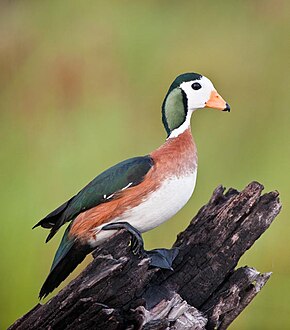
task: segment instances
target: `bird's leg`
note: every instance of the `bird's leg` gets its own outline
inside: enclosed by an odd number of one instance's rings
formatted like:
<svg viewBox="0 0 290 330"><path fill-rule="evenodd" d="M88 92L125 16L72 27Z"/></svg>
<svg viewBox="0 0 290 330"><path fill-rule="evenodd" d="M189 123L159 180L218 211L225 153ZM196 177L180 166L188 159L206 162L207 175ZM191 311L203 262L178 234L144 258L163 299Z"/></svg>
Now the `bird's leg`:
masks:
<svg viewBox="0 0 290 330"><path fill-rule="evenodd" d="M101 230L111 230L126 229L130 233L131 237L131 244L132 250L134 254L140 254L138 255L149 257L151 266L160 268L165 269L173 270L172 265L174 260L178 254L179 248L165 249L164 248L147 251L144 248L144 242L140 232L135 228L127 222L114 222L116 223L111 223L104 226Z"/></svg>
<svg viewBox="0 0 290 330"><path fill-rule="evenodd" d="M116 222L114 223L110 223L102 227L102 230L113 230L124 229L128 231L130 233L131 237L131 247L134 254L138 254L143 255L145 254L144 246L144 242L140 232L135 228L127 222Z"/></svg>

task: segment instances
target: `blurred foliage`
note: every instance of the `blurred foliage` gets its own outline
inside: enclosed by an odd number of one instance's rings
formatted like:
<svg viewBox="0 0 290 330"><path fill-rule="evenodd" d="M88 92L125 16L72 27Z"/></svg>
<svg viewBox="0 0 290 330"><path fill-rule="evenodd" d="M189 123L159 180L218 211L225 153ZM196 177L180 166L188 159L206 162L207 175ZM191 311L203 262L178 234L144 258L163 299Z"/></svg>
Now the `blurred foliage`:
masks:
<svg viewBox="0 0 290 330"><path fill-rule="evenodd" d="M289 215L290 183L289 176L290 154L290 92L289 40L290 30L290 4L286 0L242 1L128 1L1 1L0 6L0 66L1 210L0 329L5 328L37 303L38 292L49 270L61 233L48 245L43 244L47 231L39 229L32 231L31 227L41 218L75 193L96 175L109 166L128 157L146 154L161 144L166 135L161 123L160 105L171 82L178 74L189 71L199 72L209 77L233 109L230 114L212 110L199 110L192 118L192 128L199 150L199 172L196 190L190 202L174 219L145 235L147 248L170 246L174 241L177 233L186 227L192 216L209 198L213 190L219 183L241 189L252 180L263 182L266 191L278 189L283 203L282 213L269 230L243 258L240 265L253 265L261 271L274 271L273 276L263 291L233 325L231 329L285 329L290 327L289 304L290 282Z"/></svg>

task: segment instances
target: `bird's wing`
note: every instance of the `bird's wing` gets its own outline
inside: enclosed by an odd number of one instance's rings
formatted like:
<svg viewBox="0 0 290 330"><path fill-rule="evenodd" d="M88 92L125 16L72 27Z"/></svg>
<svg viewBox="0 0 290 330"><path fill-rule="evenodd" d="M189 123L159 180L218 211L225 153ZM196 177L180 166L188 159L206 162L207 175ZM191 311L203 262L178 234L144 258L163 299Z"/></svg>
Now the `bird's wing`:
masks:
<svg viewBox="0 0 290 330"><path fill-rule="evenodd" d="M153 159L149 156L142 156L129 159L119 163L100 174L87 185L76 195L49 214L43 219L36 224L33 228L39 226L51 229L46 241L50 240L65 222L73 220L78 214L105 202L112 199L117 192L132 186L136 186L143 181L144 177L153 165Z"/></svg>

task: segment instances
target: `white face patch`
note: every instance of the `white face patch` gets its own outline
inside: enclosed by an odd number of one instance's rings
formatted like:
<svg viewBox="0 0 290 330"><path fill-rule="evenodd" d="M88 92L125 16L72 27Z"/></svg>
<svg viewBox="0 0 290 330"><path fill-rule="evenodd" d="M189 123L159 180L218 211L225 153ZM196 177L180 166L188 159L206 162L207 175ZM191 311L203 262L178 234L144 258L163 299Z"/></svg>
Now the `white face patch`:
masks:
<svg viewBox="0 0 290 330"><path fill-rule="evenodd" d="M180 85L180 87L185 93L187 97L188 103L188 110L191 111L205 107L205 103L210 99L211 92L216 90L215 89L211 81L207 78L203 76L201 79L192 81L184 82ZM193 90L192 86L195 82L201 85L201 88L197 90Z"/></svg>

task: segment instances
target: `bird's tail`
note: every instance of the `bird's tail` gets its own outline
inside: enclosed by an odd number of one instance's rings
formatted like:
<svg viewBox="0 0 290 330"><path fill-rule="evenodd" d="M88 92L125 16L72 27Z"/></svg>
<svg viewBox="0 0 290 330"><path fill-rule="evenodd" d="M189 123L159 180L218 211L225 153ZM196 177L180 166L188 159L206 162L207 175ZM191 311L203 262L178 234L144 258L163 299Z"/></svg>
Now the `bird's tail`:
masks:
<svg viewBox="0 0 290 330"><path fill-rule="evenodd" d="M74 239L69 238L68 234L70 226L68 227L65 233L58 249L55 256L50 272L41 289L39 295L40 300L45 297L57 287L58 287L61 282L65 280L68 276L85 258L87 254L93 250L91 246L82 244L78 241Z"/></svg>

